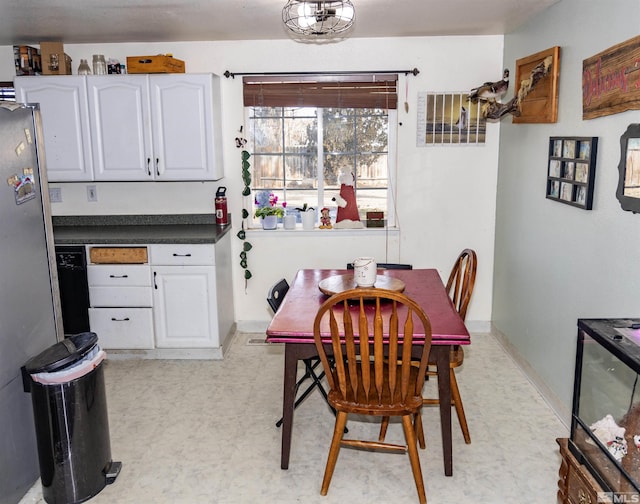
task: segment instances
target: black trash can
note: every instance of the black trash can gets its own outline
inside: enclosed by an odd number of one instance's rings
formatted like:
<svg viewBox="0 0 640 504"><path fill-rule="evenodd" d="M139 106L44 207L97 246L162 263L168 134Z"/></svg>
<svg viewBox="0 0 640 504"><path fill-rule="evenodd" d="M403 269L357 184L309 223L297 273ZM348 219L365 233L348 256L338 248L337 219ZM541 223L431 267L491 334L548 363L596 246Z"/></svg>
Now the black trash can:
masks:
<svg viewBox="0 0 640 504"><path fill-rule="evenodd" d="M111 454L103 364L104 353L97 344L98 337L95 333L85 332L68 337L29 360L22 369L25 391L31 393L36 433L43 497L48 504L72 504L84 502L97 494L108 484L114 482L122 463L112 461Z"/></svg>

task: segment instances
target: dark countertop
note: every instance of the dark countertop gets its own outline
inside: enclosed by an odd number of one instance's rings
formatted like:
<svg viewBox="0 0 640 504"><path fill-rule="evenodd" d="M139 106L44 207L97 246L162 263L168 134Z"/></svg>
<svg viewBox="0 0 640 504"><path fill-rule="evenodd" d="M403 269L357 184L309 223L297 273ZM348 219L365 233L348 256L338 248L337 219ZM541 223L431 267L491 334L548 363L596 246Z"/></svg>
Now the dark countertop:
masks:
<svg viewBox="0 0 640 504"><path fill-rule="evenodd" d="M119 215L97 216L52 216L53 223L54 241L56 245L89 244L145 244L182 243L198 244L217 243L231 228L231 219L229 215L229 224L225 226L215 225L215 215L209 214L175 214L173 215Z"/></svg>

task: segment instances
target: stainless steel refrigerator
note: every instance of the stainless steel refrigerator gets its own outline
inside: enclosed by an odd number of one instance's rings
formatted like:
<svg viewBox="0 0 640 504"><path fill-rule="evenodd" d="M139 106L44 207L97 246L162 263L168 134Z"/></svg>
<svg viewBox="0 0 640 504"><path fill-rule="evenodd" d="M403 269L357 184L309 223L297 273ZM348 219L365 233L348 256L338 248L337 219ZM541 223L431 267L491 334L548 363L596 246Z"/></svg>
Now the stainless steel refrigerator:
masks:
<svg viewBox="0 0 640 504"><path fill-rule="evenodd" d="M0 100L0 504L16 504L39 478L39 468L31 396L24 392L20 369L29 359L55 343L63 336L48 191L46 180L42 135L39 109L37 105L22 105Z"/></svg>

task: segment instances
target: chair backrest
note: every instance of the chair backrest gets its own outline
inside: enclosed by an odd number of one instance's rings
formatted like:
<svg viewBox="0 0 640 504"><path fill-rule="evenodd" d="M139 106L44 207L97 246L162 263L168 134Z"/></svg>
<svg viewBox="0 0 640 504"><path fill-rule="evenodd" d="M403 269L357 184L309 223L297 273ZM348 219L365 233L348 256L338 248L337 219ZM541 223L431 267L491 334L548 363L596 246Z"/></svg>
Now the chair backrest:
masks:
<svg viewBox="0 0 640 504"><path fill-rule="evenodd" d="M468 306L474 287L476 275L477 263L477 256L475 251L471 249L464 249L458 257L452 269L446 285L446 289L463 321L465 320Z"/></svg>
<svg viewBox="0 0 640 504"><path fill-rule="evenodd" d="M379 263L376 265L378 269L399 269L408 270L413 269L413 266L410 264L388 263ZM347 269L352 270L354 269L353 263L347 263Z"/></svg>
<svg viewBox="0 0 640 504"><path fill-rule="evenodd" d="M335 294L323 303L314 319L314 341L325 370L331 369L323 343L331 342L336 372L326 374L331 389L340 393L341 399L351 401L358 397L357 390L364 390L368 406L377 411L384 411L385 405L403 403L409 398L420 397L420 401L431 343L431 326L427 315L417 303L402 293L381 289L368 289L358 288ZM416 341L422 341L422 336L417 338L413 335L424 335L424 343L416 382L410 381L412 344Z"/></svg>
<svg viewBox="0 0 640 504"><path fill-rule="evenodd" d="M274 313L277 311L289 289L289 285L287 281L283 278L274 285L269 289L267 297L267 301Z"/></svg>

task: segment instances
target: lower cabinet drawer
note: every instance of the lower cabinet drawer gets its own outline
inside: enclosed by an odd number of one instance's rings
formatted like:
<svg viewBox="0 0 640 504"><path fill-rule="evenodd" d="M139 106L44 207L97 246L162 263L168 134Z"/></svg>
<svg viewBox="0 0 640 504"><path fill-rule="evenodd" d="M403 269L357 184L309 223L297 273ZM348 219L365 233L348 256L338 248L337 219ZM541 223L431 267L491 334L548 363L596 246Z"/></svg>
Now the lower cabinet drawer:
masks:
<svg viewBox="0 0 640 504"><path fill-rule="evenodd" d="M211 266L215 265L215 249L213 244L155 244L150 246L151 258L151 265L207 265Z"/></svg>
<svg viewBox="0 0 640 504"><path fill-rule="evenodd" d="M89 293L90 305L93 307L151 307L153 297L151 287L105 287L89 286Z"/></svg>
<svg viewBox="0 0 640 504"><path fill-rule="evenodd" d="M152 308L89 308L90 329L97 334L99 346L104 349L152 349L154 345L153 318Z"/></svg>
<svg viewBox="0 0 640 504"><path fill-rule="evenodd" d="M139 286L151 286L151 273L148 265L88 265L87 272L88 282L89 286L112 286L116 287Z"/></svg>

